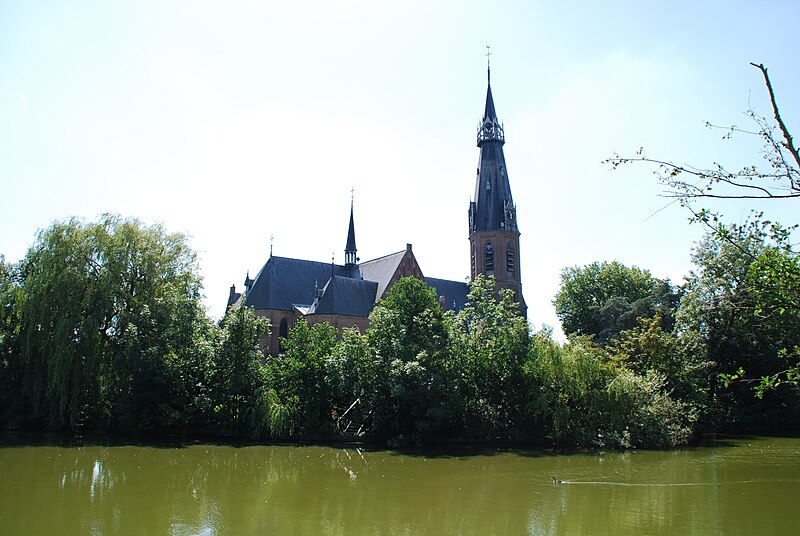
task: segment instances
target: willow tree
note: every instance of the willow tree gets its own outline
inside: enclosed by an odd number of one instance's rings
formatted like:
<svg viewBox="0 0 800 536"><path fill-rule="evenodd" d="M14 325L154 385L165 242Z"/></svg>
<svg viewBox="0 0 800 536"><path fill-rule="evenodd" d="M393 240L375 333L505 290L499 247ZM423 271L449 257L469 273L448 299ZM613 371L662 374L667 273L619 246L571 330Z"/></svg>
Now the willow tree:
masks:
<svg viewBox="0 0 800 536"><path fill-rule="evenodd" d="M194 358L197 327L207 322L200 300L201 285L195 254L188 245L186 236L167 232L161 225L146 226L137 220L105 215L96 223L85 223L77 219L57 222L40 232L21 264L19 309L21 321L20 337L24 364L24 388L32 402L35 414L50 428L75 427L85 423L129 429L145 429L161 424L175 402L171 390L176 382L184 381L185 363Z"/></svg>

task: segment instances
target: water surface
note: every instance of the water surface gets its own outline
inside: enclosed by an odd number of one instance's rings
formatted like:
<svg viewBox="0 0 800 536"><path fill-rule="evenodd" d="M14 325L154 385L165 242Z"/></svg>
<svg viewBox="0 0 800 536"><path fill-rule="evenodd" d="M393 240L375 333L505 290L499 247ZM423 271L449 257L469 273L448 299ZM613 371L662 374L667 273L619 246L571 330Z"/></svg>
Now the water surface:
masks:
<svg viewBox="0 0 800 536"><path fill-rule="evenodd" d="M662 535L672 534L768 535L800 534L800 438L748 438L668 452L590 452L574 453L493 451L455 455L422 455L317 446L225 446L206 444L175 446L0 446L0 535L122 535L377 534L396 535L427 534L566 534ZM552 475L566 482L553 485Z"/></svg>

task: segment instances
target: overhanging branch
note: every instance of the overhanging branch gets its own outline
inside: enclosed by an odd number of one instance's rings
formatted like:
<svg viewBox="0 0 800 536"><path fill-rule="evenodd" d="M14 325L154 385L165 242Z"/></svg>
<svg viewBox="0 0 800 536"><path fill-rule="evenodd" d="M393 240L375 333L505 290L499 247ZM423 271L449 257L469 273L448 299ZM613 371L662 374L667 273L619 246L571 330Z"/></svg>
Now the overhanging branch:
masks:
<svg viewBox="0 0 800 536"><path fill-rule="evenodd" d="M770 97L771 104L773 109L774 115L777 122L785 139L784 146L791 154L799 170L800 168L800 153L794 145L793 139L779 112L779 110L771 83L768 75L767 68L762 64L756 64L752 62L750 63L762 72Z"/></svg>

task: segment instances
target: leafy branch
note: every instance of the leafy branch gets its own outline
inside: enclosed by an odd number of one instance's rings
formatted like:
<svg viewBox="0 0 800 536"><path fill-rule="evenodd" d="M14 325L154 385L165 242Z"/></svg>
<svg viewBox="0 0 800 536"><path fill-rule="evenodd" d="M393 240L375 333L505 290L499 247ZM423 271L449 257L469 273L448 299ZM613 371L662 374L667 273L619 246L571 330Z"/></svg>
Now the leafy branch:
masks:
<svg viewBox="0 0 800 536"><path fill-rule="evenodd" d="M733 247L747 259L747 272L742 281L744 302L754 315L763 320L772 317L796 317L800 312L800 257L790 238L798 225L785 226L765 219L763 213L754 211L744 224L726 224L720 214L706 208L699 208L693 203L702 199L725 200L772 200L800 198L800 156L790 131L781 114L767 68L762 64L750 63L762 73L775 121L758 114L751 108L745 113L757 126L753 131L734 126L722 127L706 122L705 127L724 131L723 139L730 139L735 135L759 136L762 143L762 155L769 169L750 165L734 171L717 162L707 169L667 160L647 157L642 147L630 158L616 154L603 162L613 169L626 164L643 163L654 167L653 173L667 189L663 195L674 199L691 212L691 221L706 226L714 237ZM795 346L794 351L780 350L781 356L788 361L787 369L757 378L743 379L744 370L719 376L727 386L732 382L754 383L756 395L761 398L765 392L782 384L800 385L800 354Z"/></svg>

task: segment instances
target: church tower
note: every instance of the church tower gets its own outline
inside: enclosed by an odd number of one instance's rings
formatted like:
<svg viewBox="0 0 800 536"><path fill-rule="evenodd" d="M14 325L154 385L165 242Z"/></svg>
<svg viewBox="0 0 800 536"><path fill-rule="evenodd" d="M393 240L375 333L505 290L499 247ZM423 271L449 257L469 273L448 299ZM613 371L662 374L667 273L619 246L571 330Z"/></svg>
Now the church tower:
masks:
<svg viewBox="0 0 800 536"><path fill-rule="evenodd" d="M490 72L487 68L487 93L484 115L478 128L477 145L480 149L474 197L469 206L469 236L471 260L471 275L473 279L479 274L495 277L497 289L512 289L524 315L526 308L521 287L519 240L520 234L517 227L516 208L513 201L503 152L504 130L496 115L490 84Z"/></svg>

